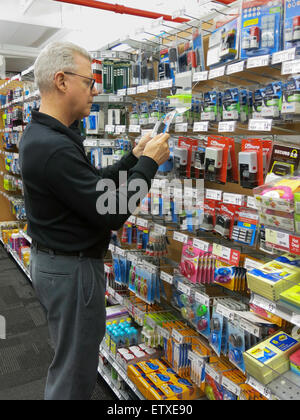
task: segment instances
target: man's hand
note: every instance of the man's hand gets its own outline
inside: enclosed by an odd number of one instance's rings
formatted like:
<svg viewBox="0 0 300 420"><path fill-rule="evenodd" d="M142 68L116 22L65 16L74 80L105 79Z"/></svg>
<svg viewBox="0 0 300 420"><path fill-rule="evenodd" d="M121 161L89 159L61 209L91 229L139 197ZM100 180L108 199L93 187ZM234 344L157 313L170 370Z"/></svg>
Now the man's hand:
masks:
<svg viewBox="0 0 300 420"><path fill-rule="evenodd" d="M143 154L144 150L146 146L151 140L151 135L149 134L147 134L139 141L138 145L134 148L132 152L137 159L139 159Z"/></svg>
<svg viewBox="0 0 300 420"><path fill-rule="evenodd" d="M147 156L153 159L158 165L159 166L166 162L169 158L170 157L170 153L168 141L171 135L167 134L160 134L148 142L144 150L143 155L143 156Z"/></svg>

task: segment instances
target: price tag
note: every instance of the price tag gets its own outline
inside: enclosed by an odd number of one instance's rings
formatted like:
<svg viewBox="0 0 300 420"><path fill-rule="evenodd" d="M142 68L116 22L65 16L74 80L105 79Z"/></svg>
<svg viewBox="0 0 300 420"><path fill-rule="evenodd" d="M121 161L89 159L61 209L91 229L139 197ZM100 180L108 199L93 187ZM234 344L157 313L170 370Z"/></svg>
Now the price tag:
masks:
<svg viewBox="0 0 300 420"><path fill-rule="evenodd" d="M272 394L270 390L266 387L260 383L255 379L252 377L248 377L247 381L245 382L248 384L258 391L261 394L270 400L272 396Z"/></svg>
<svg viewBox="0 0 300 420"><path fill-rule="evenodd" d="M115 127L115 131L117 135L118 134L125 133L126 131L126 126L118 125Z"/></svg>
<svg viewBox="0 0 300 420"><path fill-rule="evenodd" d="M160 88L162 89L167 88L171 88L173 85L173 80L171 79L167 80L160 81Z"/></svg>
<svg viewBox="0 0 300 420"><path fill-rule="evenodd" d="M261 67L269 65L270 57L269 55L263 55L265 56L256 57L252 57L247 60L247 69Z"/></svg>
<svg viewBox="0 0 300 420"><path fill-rule="evenodd" d="M188 241L188 236L182 233L178 232L175 231L173 235L173 239L176 241L186 244Z"/></svg>
<svg viewBox="0 0 300 420"><path fill-rule="evenodd" d="M245 63L245 61L241 61L227 66L226 73L228 75L229 75L240 72L244 71Z"/></svg>
<svg viewBox="0 0 300 420"><path fill-rule="evenodd" d="M105 132L112 133L116 132L115 131L115 126L113 125L106 125L105 130Z"/></svg>
<svg viewBox="0 0 300 420"><path fill-rule="evenodd" d="M299 314L295 313L292 313L291 321L290 322L300 328L300 314L298 313Z"/></svg>
<svg viewBox="0 0 300 420"><path fill-rule="evenodd" d="M236 121L221 121L223 122L219 122L218 128L218 132L234 132L236 127Z"/></svg>
<svg viewBox="0 0 300 420"><path fill-rule="evenodd" d="M227 378L228 377L223 376L222 379L222 384L227 390L235 395L239 396L241 392L241 388L236 384Z"/></svg>
<svg viewBox="0 0 300 420"><path fill-rule="evenodd" d="M117 96L120 97L126 96L127 92L127 89L122 89L117 91Z"/></svg>
<svg viewBox="0 0 300 420"><path fill-rule="evenodd" d="M121 247L115 247L115 253L123 257L125 257L126 253L126 252L125 250L120 248Z"/></svg>
<svg viewBox="0 0 300 420"><path fill-rule="evenodd" d="M223 203L227 204L231 204L241 206L243 205L245 198L243 195L237 194L228 193L224 193L223 196Z"/></svg>
<svg viewBox="0 0 300 420"><path fill-rule="evenodd" d="M136 221L136 225L139 226L146 228L148 228L149 224L148 220L143 219L139 218L137 218Z"/></svg>
<svg viewBox="0 0 300 420"><path fill-rule="evenodd" d="M206 199L210 199L218 201L222 201L223 192L219 190L208 189L207 188L205 193L206 195Z"/></svg>
<svg viewBox="0 0 300 420"><path fill-rule="evenodd" d="M205 121L203 122L195 122L194 124L193 131L194 133L201 132L207 132L209 127L209 121Z"/></svg>
<svg viewBox="0 0 300 420"><path fill-rule="evenodd" d="M166 235L167 231L167 228L164 226L162 226L158 224L154 224L154 231L159 234L164 235Z"/></svg>
<svg viewBox="0 0 300 420"><path fill-rule="evenodd" d="M196 248L201 250L205 252L208 252L210 245L210 243L200 240L196 238L194 238L193 241L193 246Z"/></svg>
<svg viewBox="0 0 300 420"><path fill-rule="evenodd" d="M223 66L215 69L210 70L209 72L208 79L215 79L213 78L221 77L225 75L225 68L227 67Z"/></svg>
<svg viewBox="0 0 300 420"><path fill-rule="evenodd" d="M261 337L261 331L259 327L242 318L239 318L239 325L242 329L259 338Z"/></svg>
<svg viewBox="0 0 300 420"><path fill-rule="evenodd" d="M119 97L116 95L110 95L109 98L109 102L120 102L120 97Z"/></svg>
<svg viewBox="0 0 300 420"><path fill-rule="evenodd" d="M266 231L266 242L276 246L280 246L278 247L283 248L288 251L290 248L290 235L287 233L272 230L267 228Z"/></svg>
<svg viewBox="0 0 300 420"><path fill-rule="evenodd" d="M128 218L128 222L134 224L136 224L136 217L135 216L131 216Z"/></svg>
<svg viewBox="0 0 300 420"><path fill-rule="evenodd" d="M177 289L183 293L188 296L190 296L191 292L191 288L183 283L179 281Z"/></svg>
<svg viewBox="0 0 300 420"><path fill-rule="evenodd" d="M230 260L231 250L231 249L215 243L213 245L213 255L219 257L228 261Z"/></svg>
<svg viewBox="0 0 300 420"><path fill-rule="evenodd" d="M220 373L216 372L209 364L206 364L205 369L206 374L207 374L219 384L221 383L221 377Z"/></svg>
<svg viewBox="0 0 300 420"><path fill-rule="evenodd" d="M129 128L129 132L132 133L140 133L141 129L141 126L139 125L130 125Z"/></svg>
<svg viewBox="0 0 300 420"><path fill-rule="evenodd" d="M168 340L170 339L170 332L162 327L159 326L158 325L157 330L158 335L159 335L164 338Z"/></svg>
<svg viewBox="0 0 300 420"><path fill-rule="evenodd" d="M176 124L175 127L175 132L178 133L187 132L188 130L188 123L183 123L179 124Z"/></svg>
<svg viewBox="0 0 300 420"><path fill-rule="evenodd" d="M230 321L234 321L235 317L235 312L219 303L218 303L216 307L216 313L221 315L230 320Z"/></svg>
<svg viewBox="0 0 300 420"><path fill-rule="evenodd" d="M292 48L290 49L273 53L272 58L272 62L273 66L275 64L281 63L295 59L296 49L297 48Z"/></svg>
<svg viewBox="0 0 300 420"><path fill-rule="evenodd" d="M186 9L184 8L176 10L173 12L172 13L172 20L178 19L177 18L185 15L186 11Z"/></svg>
<svg viewBox="0 0 300 420"><path fill-rule="evenodd" d="M204 72L200 72L194 73L193 78L193 82L195 82L206 81L208 78L208 71L202 71Z"/></svg>
<svg viewBox="0 0 300 420"><path fill-rule="evenodd" d="M265 298L255 294L254 293L251 299L251 303L256 306L260 307L265 310L276 315L276 309L277 307L275 302L270 301Z"/></svg>
<svg viewBox="0 0 300 420"><path fill-rule="evenodd" d="M247 197L247 207L257 210L258 209L256 201L257 200L253 197Z"/></svg>
<svg viewBox="0 0 300 420"><path fill-rule="evenodd" d="M84 142L84 146L87 147L97 147L98 145L98 140L85 140Z"/></svg>
<svg viewBox="0 0 300 420"><path fill-rule="evenodd" d="M161 279L167 283L172 285L174 280L173 281L173 276L163 271L161 271L160 276Z"/></svg>
<svg viewBox="0 0 300 420"><path fill-rule="evenodd" d="M195 293L195 298L196 302L197 302L208 307L210 303L210 299L209 297L198 292Z"/></svg>
<svg viewBox="0 0 300 420"><path fill-rule="evenodd" d="M153 82L151 83L150 83L148 87L149 91L151 91L160 89L160 82Z"/></svg>
<svg viewBox="0 0 300 420"><path fill-rule="evenodd" d="M127 95L136 95L137 93L137 88L135 87L131 88L128 88L127 91Z"/></svg>
<svg viewBox="0 0 300 420"><path fill-rule="evenodd" d="M184 336L181 335L177 330L173 329L172 332L172 336L179 344L183 344L184 340Z"/></svg>
<svg viewBox="0 0 300 420"><path fill-rule="evenodd" d="M119 304L123 305L124 300L123 296L117 293L115 293L115 296L114 296L116 300Z"/></svg>
<svg viewBox="0 0 300 420"><path fill-rule="evenodd" d="M273 120L271 119L250 119L249 122L249 128L248 126L249 131L266 131L270 132L272 129Z"/></svg>
<svg viewBox="0 0 300 420"><path fill-rule="evenodd" d="M147 93L148 91L148 85L141 85L143 86L138 86L137 89L137 93L139 94L143 93Z"/></svg>
<svg viewBox="0 0 300 420"><path fill-rule="evenodd" d="M298 58L297 60L284 62L282 65L282 75L293 74L299 73L300 71L300 61Z"/></svg>

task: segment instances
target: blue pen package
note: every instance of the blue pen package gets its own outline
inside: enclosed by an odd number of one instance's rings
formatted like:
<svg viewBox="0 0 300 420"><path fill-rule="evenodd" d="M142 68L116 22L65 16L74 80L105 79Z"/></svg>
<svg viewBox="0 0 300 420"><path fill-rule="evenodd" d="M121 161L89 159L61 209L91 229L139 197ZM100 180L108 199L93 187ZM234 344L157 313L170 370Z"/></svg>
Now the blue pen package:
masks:
<svg viewBox="0 0 300 420"><path fill-rule="evenodd" d="M220 357L222 348L223 328L223 316L214 312L210 323L210 333L209 340L210 344L215 351L218 356Z"/></svg>
<svg viewBox="0 0 300 420"><path fill-rule="evenodd" d="M300 108L300 75L294 75L289 78L283 86L282 103L282 107L281 112L285 119L295 119L295 115L299 120Z"/></svg>
<svg viewBox="0 0 300 420"><path fill-rule="evenodd" d="M242 2L241 43L241 59L246 59L250 57L272 54L275 52L280 51L282 47L282 35L283 13L283 0L275 0L271 2L267 0L245 0Z"/></svg>
<svg viewBox="0 0 300 420"><path fill-rule="evenodd" d="M209 44L207 56L207 67L216 67L234 60L238 59L239 53L240 20L240 18L235 16L234 11L228 19L227 17L227 23L225 20L216 22L216 29L212 33L209 40Z"/></svg>
<svg viewBox="0 0 300 420"><path fill-rule="evenodd" d="M284 23L284 49L296 48L296 57L299 58L300 54L300 5L298 2L290 0L285 0L285 4L284 8L285 12Z"/></svg>
<svg viewBox="0 0 300 420"><path fill-rule="evenodd" d="M261 112L262 117L268 117L274 119L279 119L281 114L282 104L282 89L283 85L281 81L277 81L269 84L264 88L263 93L263 102Z"/></svg>
<svg viewBox="0 0 300 420"><path fill-rule="evenodd" d="M228 345L228 356L230 361L239 369L243 372L245 372L245 366L243 357L243 353L246 351L245 344L245 335L243 330L230 322L228 327L229 329L228 334L229 332Z"/></svg>

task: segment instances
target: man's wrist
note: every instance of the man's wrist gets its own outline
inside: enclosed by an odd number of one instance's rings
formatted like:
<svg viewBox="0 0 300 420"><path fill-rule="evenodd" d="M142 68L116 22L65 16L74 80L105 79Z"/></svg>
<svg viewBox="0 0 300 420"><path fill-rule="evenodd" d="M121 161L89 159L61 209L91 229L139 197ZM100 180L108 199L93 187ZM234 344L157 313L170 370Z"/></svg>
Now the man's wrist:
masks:
<svg viewBox="0 0 300 420"><path fill-rule="evenodd" d="M142 155L143 151L141 150L140 149L137 145L132 151L132 153L138 160Z"/></svg>

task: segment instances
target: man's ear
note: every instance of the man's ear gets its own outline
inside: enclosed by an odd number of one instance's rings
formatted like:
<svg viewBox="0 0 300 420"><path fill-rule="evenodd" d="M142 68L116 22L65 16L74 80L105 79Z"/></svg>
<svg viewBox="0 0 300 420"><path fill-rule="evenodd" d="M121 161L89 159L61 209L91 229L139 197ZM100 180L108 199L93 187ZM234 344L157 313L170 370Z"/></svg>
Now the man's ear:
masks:
<svg viewBox="0 0 300 420"><path fill-rule="evenodd" d="M57 72L54 77L54 83L56 87L59 91L64 92L67 90L67 86L65 78L65 76L64 72Z"/></svg>

